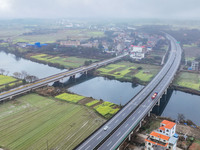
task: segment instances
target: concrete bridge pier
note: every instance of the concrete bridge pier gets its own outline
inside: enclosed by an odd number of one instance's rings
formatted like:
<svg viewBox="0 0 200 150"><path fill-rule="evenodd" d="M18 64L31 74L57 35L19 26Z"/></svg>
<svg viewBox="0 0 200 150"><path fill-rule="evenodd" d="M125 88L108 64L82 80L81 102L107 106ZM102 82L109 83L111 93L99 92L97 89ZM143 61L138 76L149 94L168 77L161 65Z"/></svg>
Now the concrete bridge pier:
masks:
<svg viewBox="0 0 200 150"><path fill-rule="evenodd" d="M69 77L71 78L69 79L76 81L75 75L73 75Z"/></svg>
<svg viewBox="0 0 200 150"><path fill-rule="evenodd" d="M131 141L131 137L133 133L133 131L129 134L128 141Z"/></svg>
<svg viewBox="0 0 200 150"><path fill-rule="evenodd" d="M152 109L148 112L148 117L150 117Z"/></svg>
<svg viewBox="0 0 200 150"><path fill-rule="evenodd" d="M84 74L87 78L88 71L85 71Z"/></svg>
<svg viewBox="0 0 200 150"><path fill-rule="evenodd" d="M167 88L164 93L166 96L167 94Z"/></svg>
<svg viewBox="0 0 200 150"><path fill-rule="evenodd" d="M157 103L157 106L160 106L160 97Z"/></svg>
<svg viewBox="0 0 200 150"><path fill-rule="evenodd" d="M13 97L14 96L10 96L9 99L11 100Z"/></svg>

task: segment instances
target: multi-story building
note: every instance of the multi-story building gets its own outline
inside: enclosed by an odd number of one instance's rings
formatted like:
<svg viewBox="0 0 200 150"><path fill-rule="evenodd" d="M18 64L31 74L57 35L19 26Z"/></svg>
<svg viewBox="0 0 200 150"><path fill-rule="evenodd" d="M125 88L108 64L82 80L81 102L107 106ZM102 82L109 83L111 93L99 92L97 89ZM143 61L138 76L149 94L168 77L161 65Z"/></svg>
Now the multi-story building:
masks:
<svg viewBox="0 0 200 150"><path fill-rule="evenodd" d="M195 61L192 61L191 66L192 70L194 70L198 71L199 69L199 62Z"/></svg>
<svg viewBox="0 0 200 150"><path fill-rule="evenodd" d="M175 137L176 125L176 123L170 121L164 120L163 120L160 125L159 129L156 130L152 132L151 133L145 140L145 144L146 150L176 150L176 147L178 139L179 138Z"/></svg>
<svg viewBox="0 0 200 150"><path fill-rule="evenodd" d="M131 45L131 51L130 49L131 54L130 57L134 59L141 59L145 57L145 47L143 46L135 46Z"/></svg>
<svg viewBox="0 0 200 150"><path fill-rule="evenodd" d="M67 41L60 41L60 45L65 46L71 47L75 47L80 46L80 41L74 40L69 40Z"/></svg>

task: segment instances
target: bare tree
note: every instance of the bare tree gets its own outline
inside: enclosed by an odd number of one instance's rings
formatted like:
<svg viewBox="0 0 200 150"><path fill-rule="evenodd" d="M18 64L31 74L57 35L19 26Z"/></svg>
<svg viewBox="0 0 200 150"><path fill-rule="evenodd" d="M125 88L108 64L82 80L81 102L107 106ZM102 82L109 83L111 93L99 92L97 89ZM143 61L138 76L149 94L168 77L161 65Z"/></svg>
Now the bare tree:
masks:
<svg viewBox="0 0 200 150"><path fill-rule="evenodd" d="M14 71L13 76L19 79L21 79L22 74L19 72L15 72Z"/></svg>
<svg viewBox="0 0 200 150"><path fill-rule="evenodd" d="M38 77L30 75L29 75L27 76L26 76L25 80L28 82L33 82L39 79L38 78Z"/></svg>
<svg viewBox="0 0 200 150"><path fill-rule="evenodd" d="M184 114L178 113L177 119L179 122L183 122L185 119L185 118Z"/></svg>
<svg viewBox="0 0 200 150"><path fill-rule="evenodd" d="M25 71L21 71L21 78L24 79L28 76L28 73Z"/></svg>
<svg viewBox="0 0 200 150"><path fill-rule="evenodd" d="M3 75L5 71L4 69L0 69L0 74L2 74Z"/></svg>

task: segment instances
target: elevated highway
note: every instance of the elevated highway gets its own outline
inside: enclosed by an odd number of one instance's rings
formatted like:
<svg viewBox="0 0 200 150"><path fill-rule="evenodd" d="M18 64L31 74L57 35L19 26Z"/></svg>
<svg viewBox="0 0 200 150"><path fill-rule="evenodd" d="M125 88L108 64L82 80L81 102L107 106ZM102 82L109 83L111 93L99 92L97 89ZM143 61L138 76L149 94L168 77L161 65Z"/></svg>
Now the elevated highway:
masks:
<svg viewBox="0 0 200 150"><path fill-rule="evenodd" d="M150 112L156 103L159 103L159 99L166 91L169 86L173 80L173 79L180 64L182 51L176 40L172 37L166 33L166 37L171 41L171 49L170 54L168 60L161 70L151 82L143 89L132 99L130 100L128 104L123 107L117 114L103 125L84 141L75 149L80 150L89 150L93 149L108 150L117 149L120 145L136 128L141 122ZM151 97L156 91L158 94L154 100L151 99ZM106 131L103 129L107 126L108 127Z"/></svg>
<svg viewBox="0 0 200 150"><path fill-rule="evenodd" d="M101 62L94 63L88 66L85 66L77 68L73 70L68 71L53 75L39 80L35 82L18 87L5 92L0 93L0 101L6 100L7 99L11 99L15 96L25 93L30 91L41 87L50 84L48 83L59 81L60 79L72 76L74 76L79 73L84 72L88 72L86 71L91 70L102 66L113 62L118 60L124 57L129 54L124 54L119 56L118 56L114 58L108 59Z"/></svg>

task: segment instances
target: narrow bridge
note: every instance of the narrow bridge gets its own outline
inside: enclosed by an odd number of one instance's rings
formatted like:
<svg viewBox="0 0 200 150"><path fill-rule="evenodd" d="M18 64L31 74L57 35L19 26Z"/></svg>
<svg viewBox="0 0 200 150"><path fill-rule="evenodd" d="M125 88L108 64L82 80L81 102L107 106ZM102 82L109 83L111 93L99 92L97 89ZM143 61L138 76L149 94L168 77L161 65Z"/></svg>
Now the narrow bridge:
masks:
<svg viewBox="0 0 200 150"><path fill-rule="evenodd" d="M177 71L179 67L181 60L182 51L179 44L177 42L171 35L166 34L166 36L170 41L171 45L171 49L168 60L161 70L151 82L145 87L133 98L113 117L109 120L86 139L80 144L75 148L78 150L90 150L94 149L105 150L109 150L118 149L125 139L132 137L130 136L136 128L141 125L141 123L146 116L149 115L155 105L160 103L160 99L164 93L166 93L169 86L172 82ZM152 95L157 92L158 93L154 100L152 99Z"/></svg>
<svg viewBox="0 0 200 150"><path fill-rule="evenodd" d="M25 93L38 88L48 85L49 83L58 81L63 78L70 77L70 76L75 77L76 74L84 72L87 73L88 70L91 70L113 62L119 60L129 54L124 54L119 56L118 56L114 58L108 59L101 62L94 63L88 66L85 66L77 68L73 70L68 71L53 75L39 80L33 83L27 84L23 86L18 87L5 92L0 93L0 101L6 100L7 99L11 99L15 96Z"/></svg>

